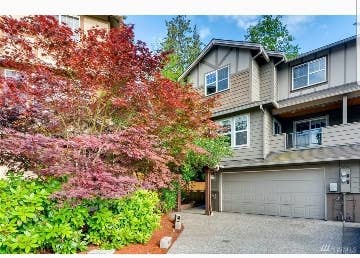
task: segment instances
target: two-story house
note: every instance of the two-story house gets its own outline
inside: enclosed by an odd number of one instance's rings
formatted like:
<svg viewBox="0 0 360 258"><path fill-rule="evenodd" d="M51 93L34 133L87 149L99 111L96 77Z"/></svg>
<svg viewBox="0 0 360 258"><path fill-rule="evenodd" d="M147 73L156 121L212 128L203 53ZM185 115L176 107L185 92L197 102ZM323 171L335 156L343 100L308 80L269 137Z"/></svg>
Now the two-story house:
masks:
<svg viewBox="0 0 360 258"><path fill-rule="evenodd" d="M212 181L214 202L217 210L225 212L234 212L334 220L360 221L360 87L357 83L356 67L357 63L356 37L351 37L303 54L292 60L287 60L282 53L266 50L259 44L237 41L213 39L204 49L198 57L181 76L179 80L187 80L196 89L206 96L218 96L219 106L212 110L213 119L225 128L224 132L233 151L233 156L222 160L220 170Z"/></svg>
<svg viewBox="0 0 360 258"><path fill-rule="evenodd" d="M64 24L72 29L74 33L74 40L80 40L79 35L75 32L79 29L86 31L94 27L102 29L107 29L119 27L122 21L122 16L106 15L53 15L58 20L60 24ZM15 78L20 75L15 71L11 69L8 69L4 67L0 67L0 74L2 74L6 77L11 77ZM23 16L13 16L15 18L19 18Z"/></svg>

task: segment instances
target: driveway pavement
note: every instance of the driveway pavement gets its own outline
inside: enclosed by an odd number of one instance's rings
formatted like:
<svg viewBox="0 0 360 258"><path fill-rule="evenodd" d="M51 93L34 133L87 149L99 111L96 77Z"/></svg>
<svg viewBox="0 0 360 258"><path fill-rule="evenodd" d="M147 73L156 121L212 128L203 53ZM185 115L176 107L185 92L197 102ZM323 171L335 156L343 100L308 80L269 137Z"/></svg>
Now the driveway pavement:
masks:
<svg viewBox="0 0 360 258"><path fill-rule="evenodd" d="M182 212L182 221L184 225L184 230L168 252L173 254L184 253L341 253L345 250L348 254L360 251L355 242L343 247L343 232L349 239L353 239L353 233L346 231L342 222L326 221L307 219L301 219L232 213L216 213L212 216L207 216L203 215L204 211L196 208ZM354 230L360 234L360 227L357 227L358 231Z"/></svg>

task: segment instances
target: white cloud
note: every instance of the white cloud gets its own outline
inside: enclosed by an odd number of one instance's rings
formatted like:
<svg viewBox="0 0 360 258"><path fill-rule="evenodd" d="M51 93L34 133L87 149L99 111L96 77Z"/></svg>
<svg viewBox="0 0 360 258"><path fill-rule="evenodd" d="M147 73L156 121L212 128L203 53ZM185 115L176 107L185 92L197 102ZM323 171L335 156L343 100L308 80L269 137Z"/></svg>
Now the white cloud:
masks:
<svg viewBox="0 0 360 258"><path fill-rule="evenodd" d="M306 15L288 15L290 16L285 16L283 17L283 21L287 26L288 29L291 34L295 35L298 33L307 26L314 20L314 16Z"/></svg>
<svg viewBox="0 0 360 258"><path fill-rule="evenodd" d="M203 27L205 28L201 28L199 31L200 39L203 40L209 36L210 34L210 29L207 27Z"/></svg>
<svg viewBox="0 0 360 258"><path fill-rule="evenodd" d="M259 16L243 15L239 16L227 16L228 19L236 22L237 27L241 28L239 29L247 30L248 27L255 25L258 21Z"/></svg>

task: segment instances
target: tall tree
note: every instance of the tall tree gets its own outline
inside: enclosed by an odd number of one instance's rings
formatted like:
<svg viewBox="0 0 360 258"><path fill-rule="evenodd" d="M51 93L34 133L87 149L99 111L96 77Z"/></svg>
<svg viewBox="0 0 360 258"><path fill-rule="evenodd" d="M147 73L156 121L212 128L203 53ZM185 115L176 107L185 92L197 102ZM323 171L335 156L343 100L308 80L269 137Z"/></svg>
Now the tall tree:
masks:
<svg viewBox="0 0 360 258"><path fill-rule="evenodd" d="M174 172L186 158L188 152L202 153L205 151L194 145L195 139L216 137L216 126L210 119L210 109L213 105L213 100L205 99L192 89L191 85L181 85L159 75L165 61L163 55L151 53L143 42L135 42L132 26L125 25L109 30L95 28L85 32L79 31L81 41L73 41L71 29L58 23L52 16L33 16L16 19L5 16L0 16L0 66L19 71L20 76L13 78L6 78L0 74L0 160L4 156L15 162L21 161L25 169L31 170L41 176L68 177L67 181L57 195L64 198L121 197L140 187L154 189L166 187L176 176Z"/></svg>
<svg viewBox="0 0 360 258"><path fill-rule="evenodd" d="M257 24L249 27L245 36L245 40L252 42L261 44L268 50L273 50L283 52L289 59L293 58L297 56L299 51L299 46L293 43L294 38L289 32L286 25L282 21L282 16L277 16L265 15L260 18Z"/></svg>
<svg viewBox="0 0 360 258"><path fill-rule="evenodd" d="M191 27L191 21L185 16L180 15L175 17L169 21L166 21L167 35L161 45L162 50L170 53L168 56L168 61L164 67L162 73L165 77L175 81L196 58L200 54L202 43L198 32L196 26Z"/></svg>

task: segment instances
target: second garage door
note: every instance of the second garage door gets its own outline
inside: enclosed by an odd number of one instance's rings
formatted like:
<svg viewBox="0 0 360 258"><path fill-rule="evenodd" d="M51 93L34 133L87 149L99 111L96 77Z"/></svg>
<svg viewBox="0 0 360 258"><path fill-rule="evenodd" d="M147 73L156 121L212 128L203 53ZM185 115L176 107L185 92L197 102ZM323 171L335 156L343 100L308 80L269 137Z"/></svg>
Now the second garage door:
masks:
<svg viewBox="0 0 360 258"><path fill-rule="evenodd" d="M261 172L247 172L231 173L223 172L222 177L222 211L246 213L308 218L324 219L325 215L325 198L324 175L323 169L305 169L301 170L285 170Z"/></svg>

